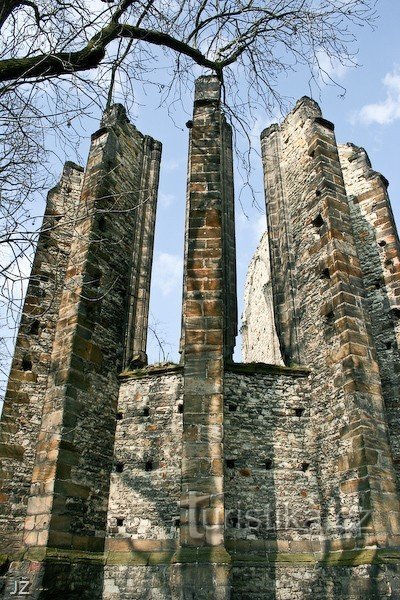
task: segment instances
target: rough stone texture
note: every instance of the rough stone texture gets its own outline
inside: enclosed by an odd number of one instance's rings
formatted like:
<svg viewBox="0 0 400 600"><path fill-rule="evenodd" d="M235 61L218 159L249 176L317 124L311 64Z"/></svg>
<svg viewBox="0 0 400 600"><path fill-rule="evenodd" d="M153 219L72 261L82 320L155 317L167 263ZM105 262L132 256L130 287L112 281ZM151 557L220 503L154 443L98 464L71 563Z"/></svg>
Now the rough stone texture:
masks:
<svg viewBox="0 0 400 600"><path fill-rule="evenodd" d="M273 291L271 277L268 232L265 232L262 236L259 244L249 266L246 279L244 295L244 306L241 329L242 339L242 355L244 363L259 362L273 364L283 364L275 325L273 303Z"/></svg>
<svg viewBox="0 0 400 600"><path fill-rule="evenodd" d="M223 544L223 453L223 360L232 358L236 328L236 301L234 260L232 147L231 130L225 121L220 106L220 86L217 78L200 78L196 84L193 125L190 135L187 232L185 258L185 281L183 321L184 365L184 409L182 458L181 543L195 547L205 545L215 546Z"/></svg>
<svg viewBox="0 0 400 600"><path fill-rule="evenodd" d="M227 373L225 383L225 482L226 540L284 540L288 541L318 539L321 534L320 523L320 503L316 467L313 461L313 433L310 421L310 397L309 378L305 375L291 374L289 368L287 374L239 373ZM293 549L289 543L288 550Z"/></svg>
<svg viewBox="0 0 400 600"><path fill-rule="evenodd" d="M34 293L35 281L31 281L14 364L4 430L5 490L4 512L17 532L2 558L3 598L11 599L15 582L27 577L32 598L195 600L348 600L400 598L400 537L398 496L392 456L398 453L398 241L383 180L371 170L363 150L348 146L341 150L341 164L332 127L312 100L303 97L280 127L274 125L263 134L262 142L270 233L272 295L271 299L266 235L250 267L246 301L245 343L247 363L232 363L236 318L232 156L231 134L220 105L220 85L215 77L201 77L197 83L189 155L181 365L145 365L147 315L160 144L138 133L128 122L122 107L113 107L93 139L73 235L61 228L50 249L43 248L42 234L35 265L40 274L49 260L51 278L43 281L53 293L58 252L63 258L64 280L49 322L43 320L43 336L25 328L44 306ZM76 186L67 185L72 207L81 173L68 166ZM36 359L32 360L32 378L23 357L41 351L36 379ZM280 351L285 364L266 364L268 344L279 362ZM273 341L272 302L279 344ZM15 431L18 446L10 441Z"/></svg>
<svg viewBox="0 0 400 600"><path fill-rule="evenodd" d="M400 390L399 373L400 313L400 251L399 240L387 191L388 184L382 175L373 170L365 150L350 144L339 146L339 155L349 202L356 245L361 265L368 309L371 321L371 328L376 348L394 463L397 471L397 482L400 487Z"/></svg>
<svg viewBox="0 0 400 600"><path fill-rule="evenodd" d="M117 412L118 418L116 427L114 465L114 471L111 475L108 515L108 535L121 542L117 549L129 549L129 545L123 546L122 541L143 540L171 540L179 538L181 454L182 426L182 374L173 372L152 375L150 370L150 374L136 379L128 379L121 384ZM115 544L109 543L109 548L115 548Z"/></svg>
<svg viewBox="0 0 400 600"><path fill-rule="evenodd" d="M129 122L123 107L116 105L105 116L101 128L93 136L76 218L76 225L70 251L56 324L42 413L24 529L24 546L31 554L39 549L60 548L77 551L103 551L104 545L110 474L112 469L116 410L119 386L118 376L123 365L124 337L128 321L135 330L135 336L145 339L141 332L147 325L145 297L137 311L133 305L130 287L135 278L145 279L144 292L148 294L149 278L150 254L132 257L132 249L143 244L143 228L151 229L144 235L147 241L152 241L154 226L154 208L148 209L147 205L155 201L154 192L158 176L160 144L138 132ZM38 574L46 587L51 577L52 594L63 589L66 574L45 562ZM72 567L67 569L73 581L80 569ZM150 194L144 203L147 188Z"/></svg>
<svg viewBox="0 0 400 600"><path fill-rule="evenodd" d="M322 118L319 107L310 99L302 98L280 127L272 126L262 134L262 144L271 246L271 259L273 282L276 287L275 310L278 333L283 354L288 362L298 360L312 368L310 404L314 443L313 463L318 475L321 509L321 526L331 537L340 538L347 529L352 529L359 545L398 545L400 537L399 503L395 488L396 482L388 440L379 370L366 303L361 267L354 238L349 208L332 124Z"/></svg>
<svg viewBox="0 0 400 600"><path fill-rule="evenodd" d="M46 209L27 291L2 413L0 435L1 484L0 493L0 554L17 550L22 545L22 535L28 500L45 394L47 388L51 353L69 253L76 226L76 211L83 179L83 169L72 163L66 163L60 182L48 195Z"/></svg>

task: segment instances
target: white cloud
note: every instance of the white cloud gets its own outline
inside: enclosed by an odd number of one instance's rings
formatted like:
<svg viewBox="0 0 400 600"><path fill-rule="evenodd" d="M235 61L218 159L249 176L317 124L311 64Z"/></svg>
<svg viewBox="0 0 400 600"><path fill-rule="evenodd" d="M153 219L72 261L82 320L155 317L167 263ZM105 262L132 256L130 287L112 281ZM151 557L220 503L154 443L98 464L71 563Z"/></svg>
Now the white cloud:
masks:
<svg viewBox="0 0 400 600"><path fill-rule="evenodd" d="M155 286L159 288L163 296L169 296L174 290L174 289L182 285L183 267L183 260L181 256L162 252L157 255L154 263L153 274L153 279Z"/></svg>
<svg viewBox="0 0 400 600"><path fill-rule="evenodd" d="M160 192L159 197L159 201L162 208L169 208L175 201L175 197L173 194Z"/></svg>
<svg viewBox="0 0 400 600"><path fill-rule="evenodd" d="M337 58L333 58L329 56L325 51L321 51L317 53L318 68L319 67L318 77L322 83L326 83L327 84L343 79L347 73L349 67L341 63Z"/></svg>
<svg viewBox="0 0 400 600"><path fill-rule="evenodd" d="M257 211L253 211L247 216L243 213L239 213L236 219L237 226L242 232L247 231L251 233L254 241L258 242L263 233L265 232L267 227L266 218L265 213L261 214Z"/></svg>
<svg viewBox="0 0 400 600"><path fill-rule="evenodd" d="M261 214L257 219L257 220L252 223L253 230L257 239L259 239L263 234L266 230L267 227L266 216L265 214Z"/></svg>
<svg viewBox="0 0 400 600"><path fill-rule="evenodd" d="M387 73L383 79L382 82L386 91L386 98L380 102L367 104L363 106L355 116L355 120L361 121L366 124L376 123L382 125L391 123L400 118L400 71L398 70L393 71L395 72Z"/></svg>

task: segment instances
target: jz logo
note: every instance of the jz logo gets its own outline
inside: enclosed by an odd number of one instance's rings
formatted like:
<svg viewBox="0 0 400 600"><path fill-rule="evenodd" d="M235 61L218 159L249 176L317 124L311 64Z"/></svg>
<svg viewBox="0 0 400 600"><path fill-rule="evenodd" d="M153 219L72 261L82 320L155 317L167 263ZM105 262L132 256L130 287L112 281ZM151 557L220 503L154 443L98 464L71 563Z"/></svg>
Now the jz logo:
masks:
<svg viewBox="0 0 400 600"><path fill-rule="evenodd" d="M9 594L12 596L25 596L30 594L29 589L30 585L30 581L25 579L21 579L19 580L15 580L14 583L14 588L12 592Z"/></svg>

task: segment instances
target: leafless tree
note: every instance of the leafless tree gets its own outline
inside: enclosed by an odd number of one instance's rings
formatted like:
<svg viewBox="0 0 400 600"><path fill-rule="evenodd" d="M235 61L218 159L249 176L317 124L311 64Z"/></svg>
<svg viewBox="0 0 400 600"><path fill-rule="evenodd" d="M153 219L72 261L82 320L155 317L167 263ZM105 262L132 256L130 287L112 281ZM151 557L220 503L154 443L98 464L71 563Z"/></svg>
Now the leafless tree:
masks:
<svg viewBox="0 0 400 600"><path fill-rule="evenodd" d="M321 55L347 64L354 62L355 27L373 23L375 0L123 0L3 0L0 6L0 245L2 258L0 270L0 295L9 314L14 317L13 306L19 308L17 288L21 283L21 258L30 256L37 236L38 224L30 202L36 191L45 189L48 184L47 170L52 154L64 145L74 147L78 140L79 123L96 105L104 107L111 102L113 85L118 71L126 97L133 97L133 86L138 82L155 84L172 104L180 95L183 86L192 85L193 78L202 72L215 72L224 86L226 111L245 122L246 115L260 105L268 113L283 100L278 87L279 75L302 64L309 67L310 77L315 77Z"/></svg>

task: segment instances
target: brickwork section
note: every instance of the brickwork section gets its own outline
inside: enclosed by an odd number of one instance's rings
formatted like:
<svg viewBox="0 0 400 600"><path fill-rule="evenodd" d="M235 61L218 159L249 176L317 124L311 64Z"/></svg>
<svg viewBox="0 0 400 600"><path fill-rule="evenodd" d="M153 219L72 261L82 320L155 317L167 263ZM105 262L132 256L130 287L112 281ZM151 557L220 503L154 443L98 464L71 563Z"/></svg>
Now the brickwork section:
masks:
<svg viewBox="0 0 400 600"><path fill-rule="evenodd" d="M399 536L399 505L395 490L395 479L388 441L378 366L367 311L362 277L332 124L322 119L319 106L305 97L299 102L280 128L273 126L264 132L262 139L270 232L274 232L271 246L272 278L278 294L283 290L276 312L278 334L287 356L299 356L302 362L312 367L311 400L311 419L314 424L314 458L320 486L322 527L332 535L340 537L346 528L355 528L361 523L357 544L396 544ZM275 163L279 164L279 183L268 171L272 167L277 178ZM289 290L287 275L289 271L295 283ZM276 196L276 185L283 191L281 197ZM269 159L274 155L275 165ZM282 222L282 210L286 215Z"/></svg>
<svg viewBox="0 0 400 600"><path fill-rule="evenodd" d="M25 527L25 542L27 546L51 546L93 551L102 550L104 543L109 483L113 460L113 448L119 380L123 356L123 345L132 242L135 238L138 211L141 197L144 151L159 150L159 143L154 141L149 147L147 141L128 121L123 107L116 105L107 116L101 129L93 136L79 207L77 231L72 245L51 359L50 374L44 407Z"/></svg>
<svg viewBox="0 0 400 600"><path fill-rule="evenodd" d="M353 227L358 254L360 259L373 336L376 348L391 444L397 475L398 489L400 493L400 408L399 354L400 332L400 251L399 240L387 191L387 182L382 175L373 170L365 150L350 144L339 146L339 154L349 201Z"/></svg>
<svg viewBox="0 0 400 600"><path fill-rule="evenodd" d="M310 397L309 378L305 375L248 373L226 373L224 406L225 444L225 481L226 539L231 541L229 549L234 551L246 539L252 552L265 553L269 540L278 540L281 549L292 552L313 551L304 541L319 540L322 533L320 525L320 502L317 478L317 466L314 461L313 448L313 429L310 422ZM271 549L278 545L274 542Z"/></svg>
<svg viewBox="0 0 400 600"><path fill-rule="evenodd" d="M83 169L72 163L66 163L60 183L48 194L46 210L37 247L25 301L2 414L0 440L1 476L0 504L1 552L5 553L18 549L22 543L23 524L25 519L41 416L48 380L48 373L57 317L71 243L76 225L75 216L83 179Z"/></svg>
<svg viewBox="0 0 400 600"><path fill-rule="evenodd" d="M232 155L230 127L226 123L220 107L220 84L216 78L205 77L197 79L196 86L193 125L190 138L187 221L183 328L184 368L184 413L183 426L181 544L195 547L206 545L214 546L223 544L223 525L224 521L223 498L223 378L224 360L231 360L236 332L236 301L234 257Z"/></svg>
<svg viewBox="0 0 400 600"><path fill-rule="evenodd" d="M179 539L180 512L181 441L182 437L182 373L166 372L158 375L145 374L141 377L124 381L121 386L118 401L113 474L111 478L108 514L108 524L109 548L117 551L128 550L133 540L174 540Z"/></svg>

